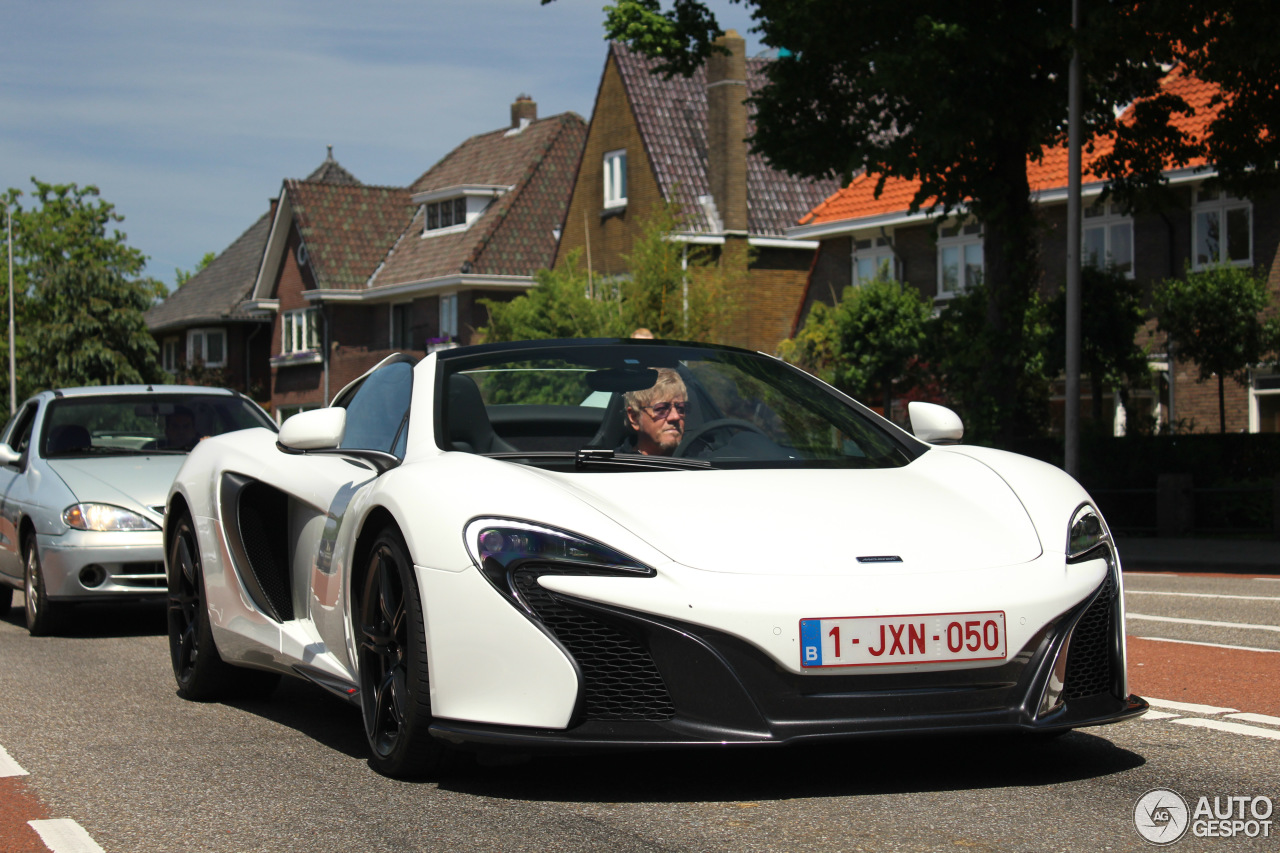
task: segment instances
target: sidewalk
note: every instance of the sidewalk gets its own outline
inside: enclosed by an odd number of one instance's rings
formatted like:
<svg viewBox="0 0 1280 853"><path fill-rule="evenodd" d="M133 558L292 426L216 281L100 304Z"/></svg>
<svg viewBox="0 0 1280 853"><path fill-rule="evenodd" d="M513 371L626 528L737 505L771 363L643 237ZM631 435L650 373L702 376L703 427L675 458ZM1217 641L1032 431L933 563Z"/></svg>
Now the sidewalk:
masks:
<svg viewBox="0 0 1280 853"><path fill-rule="evenodd" d="M1151 571L1162 570L1173 571L1239 573L1246 574L1280 574L1280 540L1180 539L1134 538L1117 537L1116 542L1124 570Z"/></svg>

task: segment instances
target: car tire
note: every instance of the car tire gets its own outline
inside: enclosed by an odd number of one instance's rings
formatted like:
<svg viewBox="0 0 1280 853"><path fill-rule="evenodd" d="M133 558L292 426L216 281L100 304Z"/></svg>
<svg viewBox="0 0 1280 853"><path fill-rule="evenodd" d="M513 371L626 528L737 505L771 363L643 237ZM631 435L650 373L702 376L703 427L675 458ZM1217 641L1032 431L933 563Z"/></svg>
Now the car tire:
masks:
<svg viewBox="0 0 1280 853"><path fill-rule="evenodd" d="M27 628L31 636L48 636L56 633L62 623L63 605L48 601L47 588L34 535L28 539L24 553L25 579L24 593Z"/></svg>
<svg viewBox="0 0 1280 853"><path fill-rule="evenodd" d="M189 516L183 515L177 519L168 549L168 631L172 666L180 697L195 701L211 701L229 698L264 698L278 685L280 675L263 671L238 668L226 663L221 657L214 642L207 608L202 561L193 524Z"/></svg>
<svg viewBox="0 0 1280 853"><path fill-rule="evenodd" d="M431 712L427 653L421 603L407 548L398 529L389 525L377 535L369 554L363 588L356 614L361 702L367 740L372 753L370 765L378 772L396 779L438 774L446 767L448 748L430 734Z"/></svg>

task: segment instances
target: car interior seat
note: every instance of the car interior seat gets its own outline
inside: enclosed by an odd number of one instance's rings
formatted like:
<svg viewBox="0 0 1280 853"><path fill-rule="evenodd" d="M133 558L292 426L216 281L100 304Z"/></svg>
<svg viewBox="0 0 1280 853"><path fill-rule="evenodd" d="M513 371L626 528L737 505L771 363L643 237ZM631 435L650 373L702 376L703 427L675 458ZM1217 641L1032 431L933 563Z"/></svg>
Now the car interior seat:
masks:
<svg viewBox="0 0 1280 853"><path fill-rule="evenodd" d="M500 437L494 430L478 387L470 377L458 372L450 376L447 415L449 441L455 450L478 453L514 452L518 450Z"/></svg>
<svg viewBox="0 0 1280 853"><path fill-rule="evenodd" d="M625 416L626 406L624 393L614 392L606 406L601 424L586 446L616 449L625 442L629 448L633 448L635 441L635 431L628 423Z"/></svg>
<svg viewBox="0 0 1280 853"><path fill-rule="evenodd" d="M50 435L45 455L53 456L91 448L92 443L89 431L83 426L76 424L66 424L54 428Z"/></svg>

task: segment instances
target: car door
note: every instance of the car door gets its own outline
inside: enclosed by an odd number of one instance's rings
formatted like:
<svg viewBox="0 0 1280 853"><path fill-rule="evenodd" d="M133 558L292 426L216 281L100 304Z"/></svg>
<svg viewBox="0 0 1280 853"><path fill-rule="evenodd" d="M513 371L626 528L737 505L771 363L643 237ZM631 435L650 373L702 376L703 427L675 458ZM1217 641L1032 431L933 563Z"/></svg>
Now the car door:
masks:
<svg viewBox="0 0 1280 853"><path fill-rule="evenodd" d="M23 556L21 552L20 531L21 519L31 496L27 480L33 430L40 404L38 400L27 401L7 426L3 436L3 441L22 456L11 465L0 465L0 573L15 581L20 580L23 574Z"/></svg>

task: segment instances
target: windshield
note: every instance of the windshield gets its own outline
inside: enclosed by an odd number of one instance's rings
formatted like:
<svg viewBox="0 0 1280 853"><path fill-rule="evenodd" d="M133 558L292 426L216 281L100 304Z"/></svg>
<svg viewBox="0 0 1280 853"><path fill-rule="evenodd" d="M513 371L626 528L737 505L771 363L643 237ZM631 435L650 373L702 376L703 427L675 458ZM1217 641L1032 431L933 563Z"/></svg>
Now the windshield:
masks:
<svg viewBox="0 0 1280 853"><path fill-rule="evenodd" d="M571 344L555 342L544 345L484 347L472 354L462 350L439 357L443 406L438 441L444 449L489 455L540 466L588 468L605 461L614 466L627 459L638 467L895 467L909 463L925 449L864 408L851 403L805 373L767 356L728 348L656 343Z"/></svg>
<svg viewBox="0 0 1280 853"><path fill-rule="evenodd" d="M71 397L56 399L49 404L43 423L41 453L45 458L162 453L187 453L203 438L249 427L274 426L258 407L238 396L193 393L171 394L146 393L133 395Z"/></svg>

